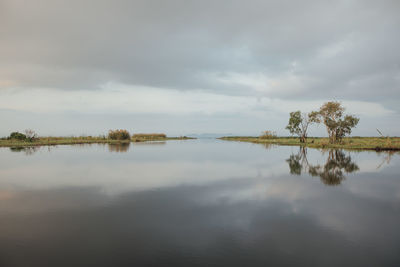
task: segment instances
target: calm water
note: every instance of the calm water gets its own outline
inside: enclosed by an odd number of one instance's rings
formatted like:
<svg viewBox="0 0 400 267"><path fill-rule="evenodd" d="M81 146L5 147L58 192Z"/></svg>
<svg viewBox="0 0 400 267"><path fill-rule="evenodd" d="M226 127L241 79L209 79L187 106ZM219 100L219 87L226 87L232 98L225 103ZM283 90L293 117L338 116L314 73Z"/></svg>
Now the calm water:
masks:
<svg viewBox="0 0 400 267"><path fill-rule="evenodd" d="M364 152L301 150L297 147L266 147L261 145L213 140L193 140L151 144L62 146L31 149L18 149L0 148L0 266L283 266L400 266L400 154Z"/></svg>

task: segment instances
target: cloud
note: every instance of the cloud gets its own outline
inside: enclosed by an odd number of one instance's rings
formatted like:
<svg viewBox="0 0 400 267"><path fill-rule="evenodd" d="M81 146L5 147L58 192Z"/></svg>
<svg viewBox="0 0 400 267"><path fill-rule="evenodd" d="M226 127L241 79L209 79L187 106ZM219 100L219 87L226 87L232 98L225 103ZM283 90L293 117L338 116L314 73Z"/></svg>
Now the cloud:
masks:
<svg viewBox="0 0 400 267"><path fill-rule="evenodd" d="M15 90L9 89L0 92L0 107L11 110L43 113L48 112L55 112L62 113L74 111L78 111L83 113L96 114L108 113L115 114L169 114L173 115L186 114L201 114L205 115L226 114L245 114L263 117L266 113L287 114L288 110L301 110L305 111L318 110L322 100L306 101L299 102L293 100L277 99L265 97L239 96L223 95L201 91L183 92L179 90L166 90L150 87L135 87L118 84L109 83L103 86L100 92L91 90L69 91L56 91L48 89ZM395 113L376 103L357 101L347 101L342 104L349 108L349 112L359 115L378 117ZM243 78L242 82L253 82Z"/></svg>
<svg viewBox="0 0 400 267"><path fill-rule="evenodd" d="M26 87L32 86L62 88L71 90L97 88L105 82L114 81L128 84L180 89L202 89L222 92L226 94L252 94L254 90L253 84L243 84L238 88L226 86L223 79L207 79L214 74L227 75L234 73L241 76L260 74L273 79L279 79L292 69L294 61L298 63L291 79L305 81L291 84L294 95L319 92L328 93L327 88L334 90L338 84L352 90L352 84L364 76L380 74L394 83L389 89L381 80L375 85L382 85L382 90L393 91L393 85L398 85L399 57L396 51L400 41L397 32L399 21L397 14L400 5L395 1L338 2L327 5L314 0L298 3L291 1L254 1L244 4L238 1L205 2L173 0L166 4L162 1L90 1L51 1L43 0L38 3L14 1L3 1L2 8L3 12L0 27L2 33L1 66L1 80L7 80ZM319 79L324 88L318 88L307 81ZM279 96L280 90L267 92ZM377 88L366 88L368 92Z"/></svg>
<svg viewBox="0 0 400 267"><path fill-rule="evenodd" d="M31 98L42 105L36 110L72 110L76 112L100 111L114 113L119 111L142 112L146 109L140 99L153 96L151 113L167 109L169 113L186 112L190 109L197 109L200 113L241 112L256 106L257 110L274 109L268 101L277 99L287 106L309 106L316 101L341 100L349 103L372 103L373 108L380 116L392 111L399 113L400 55L397 51L400 44L398 12L400 8L399 1L339 1L324 3L314 0L301 1L268 1L254 0L246 3L234 0L219 1L145 0L128 1L84 0L79 1L43 0L32 2L17 0L2 0L0 6L0 92L12 90L24 92L22 98L2 102L0 109L32 110L35 104L27 104ZM127 88L113 96L104 88L104 84L124 84ZM254 98L268 99L266 107L255 104ZM353 113L371 113L361 104L363 110L354 109ZM89 96L92 100L89 106L84 103ZM73 104L69 99L70 95L77 99ZM66 97L62 103L57 99ZM181 92L192 92L188 96ZM164 104L168 98L171 104ZM195 96L200 100L194 103Z"/></svg>

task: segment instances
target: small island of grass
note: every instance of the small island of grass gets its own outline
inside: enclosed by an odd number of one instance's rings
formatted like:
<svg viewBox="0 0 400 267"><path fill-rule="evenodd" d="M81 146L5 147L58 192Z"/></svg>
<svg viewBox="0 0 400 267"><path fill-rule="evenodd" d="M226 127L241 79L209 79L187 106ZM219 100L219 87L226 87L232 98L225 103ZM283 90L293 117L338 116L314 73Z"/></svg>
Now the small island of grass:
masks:
<svg viewBox="0 0 400 267"><path fill-rule="evenodd" d="M242 136L233 136L219 138L223 140L248 142L266 144L287 145L320 148L348 149L353 150L373 150L380 151L389 150L396 151L400 150L400 137L386 137L378 130L377 130L381 137L349 137L352 131L358 124L360 118L350 115L344 115L345 108L340 102L332 101L323 104L318 111L311 111L309 114L298 111L290 112L289 122L286 128L292 135L292 137L278 137L274 131L265 131L260 137ZM320 124L321 122L326 128L328 137L308 137L308 131L310 124Z"/></svg>
<svg viewBox="0 0 400 267"><path fill-rule="evenodd" d="M228 137L224 137L218 138L222 140L236 141L256 143L263 144L270 144L292 146L302 146L314 148L332 148L336 149L359 150L391 151L400 151L400 137L346 137L342 139L340 143L330 143L329 138L319 137L309 137L307 142L301 142L299 138L293 137L276 137L269 138L246 136L230 136Z"/></svg>
<svg viewBox="0 0 400 267"><path fill-rule="evenodd" d="M28 147L35 146L58 145L86 144L103 143L112 144L136 142L162 141L171 140L183 140L194 139L194 138L185 136L173 137L169 137L165 134L161 133L153 133L145 134L143 133L131 135L127 130L110 130L108 135L92 136L82 136L60 137L55 137L51 136L45 137L39 137L33 130L26 130L25 134L17 132L11 133L9 137L1 138L0 141L0 147Z"/></svg>

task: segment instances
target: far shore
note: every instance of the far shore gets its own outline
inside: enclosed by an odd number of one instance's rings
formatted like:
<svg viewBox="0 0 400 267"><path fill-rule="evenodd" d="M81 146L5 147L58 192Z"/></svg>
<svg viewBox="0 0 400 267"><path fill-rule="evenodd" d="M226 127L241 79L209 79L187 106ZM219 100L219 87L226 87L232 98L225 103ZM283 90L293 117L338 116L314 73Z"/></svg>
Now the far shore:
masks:
<svg viewBox="0 0 400 267"><path fill-rule="evenodd" d="M267 139L258 137L248 136L228 136L219 138L222 140L233 141L248 142L262 144L270 144L290 146L301 146L315 148L331 148L336 149L359 150L391 151L400 151L400 137L349 137L343 138L342 142L338 143L330 144L328 138L318 137L311 137L307 138L307 142L301 143L299 138L293 137L276 137Z"/></svg>
<svg viewBox="0 0 400 267"><path fill-rule="evenodd" d="M33 141L24 141L9 139L0 139L0 147L21 147L44 146L62 145L85 144L94 144L98 143L115 144L137 142L165 141L170 140L183 140L196 139L191 137L181 136L183 137L133 137L129 140L114 140L106 138L92 137L40 137Z"/></svg>

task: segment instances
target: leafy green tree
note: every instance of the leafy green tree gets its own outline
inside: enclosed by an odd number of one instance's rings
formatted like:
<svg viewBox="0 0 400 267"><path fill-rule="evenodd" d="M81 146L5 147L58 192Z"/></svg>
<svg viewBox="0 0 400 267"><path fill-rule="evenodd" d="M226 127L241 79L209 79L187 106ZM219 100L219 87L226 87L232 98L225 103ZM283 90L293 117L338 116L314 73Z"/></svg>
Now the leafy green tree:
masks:
<svg viewBox="0 0 400 267"><path fill-rule="evenodd" d="M352 128L356 127L360 119L354 116L347 115L343 118L344 113L345 109L340 102L331 101L325 103L320 107L319 111L315 113L316 115L315 122L322 122L325 124L329 138L330 143L335 143L342 140L346 135L350 135Z"/></svg>
<svg viewBox="0 0 400 267"><path fill-rule="evenodd" d="M356 127L360 119L353 116L347 115L343 118L345 119L339 119L338 124L338 126L336 130L336 139L337 141L341 141L343 137L347 136L345 135L350 135L351 133L352 128Z"/></svg>
<svg viewBox="0 0 400 267"><path fill-rule="evenodd" d="M290 112L290 116L288 124L285 128L293 135L298 135L300 139L301 144L302 143L306 142L307 137L307 133L309 125L313 123L318 121L318 113L316 112L311 112L307 114L305 113L302 114L300 111Z"/></svg>
<svg viewBox="0 0 400 267"><path fill-rule="evenodd" d="M27 139L26 135L23 134L18 132L12 132L8 138L9 139L24 141Z"/></svg>
<svg viewBox="0 0 400 267"><path fill-rule="evenodd" d="M25 134L18 132L12 132L8 138L8 139L15 140L23 141L27 141L31 142L36 140L38 137L36 133L32 130L28 129L26 131L25 129Z"/></svg>

